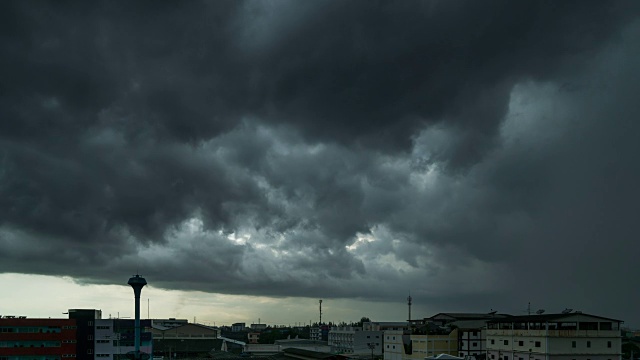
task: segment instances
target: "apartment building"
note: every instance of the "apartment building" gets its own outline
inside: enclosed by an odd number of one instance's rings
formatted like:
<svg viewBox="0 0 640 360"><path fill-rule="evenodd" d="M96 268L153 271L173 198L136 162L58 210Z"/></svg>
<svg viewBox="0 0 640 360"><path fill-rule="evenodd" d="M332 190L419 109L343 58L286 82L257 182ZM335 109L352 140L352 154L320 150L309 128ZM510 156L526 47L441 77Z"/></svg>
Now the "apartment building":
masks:
<svg viewBox="0 0 640 360"><path fill-rule="evenodd" d="M9 316L0 316L0 359L58 360L72 358L77 358L77 328L75 319L44 319Z"/></svg>
<svg viewBox="0 0 640 360"><path fill-rule="evenodd" d="M521 316L492 320L487 323L486 335L487 339L487 360L621 360L621 338L620 325L622 321L578 312L570 313Z"/></svg>
<svg viewBox="0 0 640 360"><path fill-rule="evenodd" d="M346 326L344 327L332 327L328 334L328 343L333 353L349 355L364 355L369 354L378 355L382 355L383 344L382 340L383 332L379 330L365 330L361 327L356 327ZM366 328L370 329L371 327Z"/></svg>
<svg viewBox="0 0 640 360"><path fill-rule="evenodd" d="M384 332L384 360L421 360L429 356L435 356L441 354L456 355L458 352L458 329L452 328L434 328L431 330L424 328L412 332L407 331L391 330Z"/></svg>

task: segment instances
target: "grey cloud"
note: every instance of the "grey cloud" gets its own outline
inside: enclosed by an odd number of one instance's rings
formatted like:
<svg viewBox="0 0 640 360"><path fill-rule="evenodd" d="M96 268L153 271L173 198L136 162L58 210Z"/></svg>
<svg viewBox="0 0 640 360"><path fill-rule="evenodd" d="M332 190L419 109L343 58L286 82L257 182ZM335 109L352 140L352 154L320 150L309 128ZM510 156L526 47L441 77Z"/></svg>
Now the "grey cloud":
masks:
<svg viewBox="0 0 640 360"><path fill-rule="evenodd" d="M633 312L630 301L638 292L612 279L633 271L633 232L637 201L637 102L637 2L340 2L322 1L310 3L278 2L214 2L64 5L19 2L3 4L0 38L5 56L0 57L0 229L1 271L66 275L96 283L121 282L121 271L138 269L162 287L249 295L359 297L385 301L407 291L434 304L468 310L528 301L558 305L573 301L586 308Z"/></svg>

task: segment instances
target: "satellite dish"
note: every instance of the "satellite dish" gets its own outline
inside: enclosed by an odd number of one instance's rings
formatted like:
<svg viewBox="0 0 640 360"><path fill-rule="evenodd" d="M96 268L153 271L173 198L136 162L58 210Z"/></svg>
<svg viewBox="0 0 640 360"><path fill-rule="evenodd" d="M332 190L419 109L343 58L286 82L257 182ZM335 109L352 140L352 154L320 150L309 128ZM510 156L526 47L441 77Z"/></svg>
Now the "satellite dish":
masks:
<svg viewBox="0 0 640 360"><path fill-rule="evenodd" d="M563 313L561 314L568 314L572 312L574 310L572 309L567 308L561 312Z"/></svg>
<svg viewBox="0 0 640 360"><path fill-rule="evenodd" d="M498 312L496 311L492 311L488 313L491 315L494 315Z"/></svg>
<svg viewBox="0 0 640 360"><path fill-rule="evenodd" d="M539 315L544 313L545 311L544 309L540 309L536 311L536 315L537 314Z"/></svg>

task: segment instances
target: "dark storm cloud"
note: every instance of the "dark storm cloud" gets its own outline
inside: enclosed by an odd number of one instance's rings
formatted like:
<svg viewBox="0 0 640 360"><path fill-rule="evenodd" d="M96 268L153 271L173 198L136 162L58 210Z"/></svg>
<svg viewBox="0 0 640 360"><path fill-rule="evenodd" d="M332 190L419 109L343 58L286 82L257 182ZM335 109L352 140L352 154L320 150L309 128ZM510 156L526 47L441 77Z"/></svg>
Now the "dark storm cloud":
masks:
<svg viewBox="0 0 640 360"><path fill-rule="evenodd" d="M139 269L158 286L252 295L394 298L411 290L418 298L468 311L473 304L490 307L528 301L524 294L556 294L553 300L536 295L536 302L574 303L597 312L600 308L631 309L628 299L638 294L611 280L633 271L634 215L638 213L637 129L638 106L632 94L638 94L638 2L453 2L285 2L194 2L104 4L15 2L2 4L0 75L0 271L67 275L93 283L121 282L123 272ZM493 304L487 292L509 300ZM624 293L618 300L605 294Z"/></svg>

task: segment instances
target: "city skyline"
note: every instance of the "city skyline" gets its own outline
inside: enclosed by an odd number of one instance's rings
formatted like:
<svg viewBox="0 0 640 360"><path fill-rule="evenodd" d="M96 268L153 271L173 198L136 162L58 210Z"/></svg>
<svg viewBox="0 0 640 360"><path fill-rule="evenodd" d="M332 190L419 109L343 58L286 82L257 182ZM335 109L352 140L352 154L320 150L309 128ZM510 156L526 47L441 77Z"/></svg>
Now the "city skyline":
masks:
<svg viewBox="0 0 640 360"><path fill-rule="evenodd" d="M0 232L0 288L13 290L0 296L0 311L66 309L93 303L108 311L123 313L131 291L119 291L130 275L139 273L149 281L148 298L159 314L216 319L216 315L265 319L281 310L293 322L313 321L318 299L325 300L328 321L357 320L362 316L394 321L407 315L406 296L413 296L413 317L453 311L522 313L528 304L554 312L570 308L617 318L640 327L637 222L640 206L639 117L640 1L402 1L272 1L109 2L71 3L12 1L0 3Z"/></svg>

